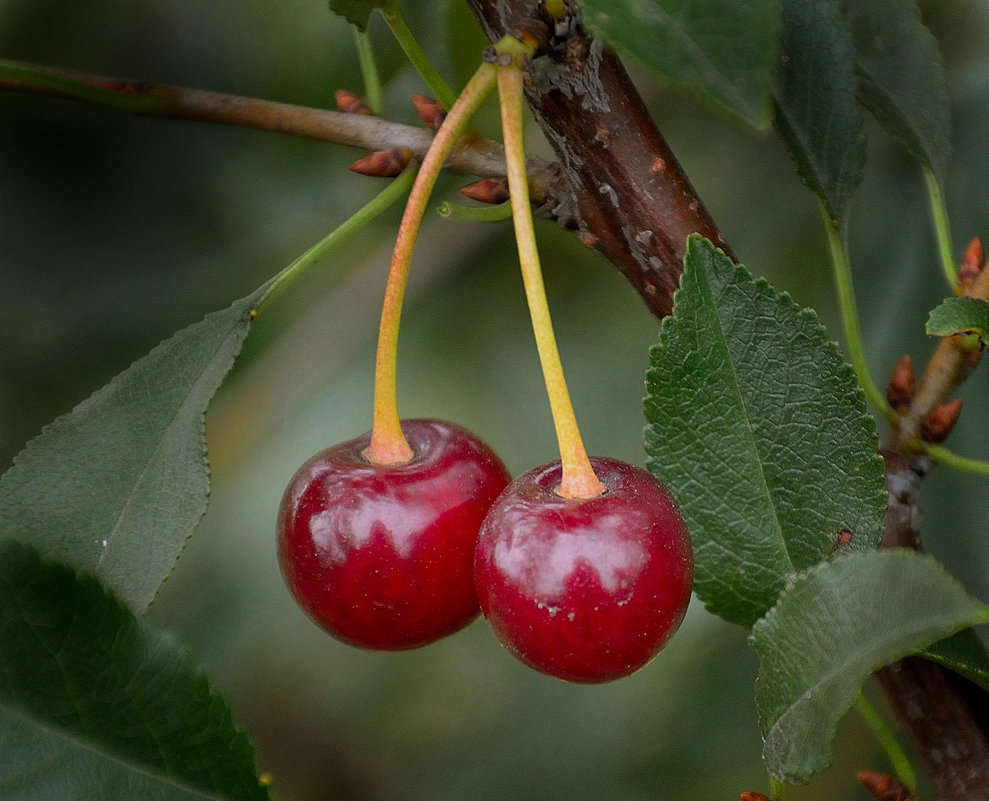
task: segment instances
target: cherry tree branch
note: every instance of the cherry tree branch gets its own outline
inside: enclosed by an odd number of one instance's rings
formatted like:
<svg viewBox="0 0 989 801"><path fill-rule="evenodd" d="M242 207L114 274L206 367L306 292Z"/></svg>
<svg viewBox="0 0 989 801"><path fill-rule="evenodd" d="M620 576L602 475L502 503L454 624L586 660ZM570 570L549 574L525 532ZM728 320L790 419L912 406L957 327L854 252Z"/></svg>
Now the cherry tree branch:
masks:
<svg viewBox="0 0 989 801"><path fill-rule="evenodd" d="M432 142L433 132L425 128L397 123L372 115L345 113L253 98L181 87L158 85L84 73L0 61L0 89L95 103L113 109L146 116L206 122L271 132L373 151L392 149L408 150L416 157L423 157ZM498 143L476 136L457 144L445 165L447 169L480 177L506 177L503 147ZM572 205L559 165L533 157L527 159L531 199L542 217L553 216Z"/></svg>
<svg viewBox="0 0 989 801"><path fill-rule="evenodd" d="M672 296L678 285L688 234L701 233L733 258L733 254L659 130L655 126L619 58L600 41L576 27L557 37L553 21L538 18L539 3L528 0L467 0L491 42L511 33L523 33L541 42L543 46L527 68L527 98L538 123L555 151L576 200L578 222L583 241L597 249L622 272L656 316L664 317L672 310Z"/></svg>

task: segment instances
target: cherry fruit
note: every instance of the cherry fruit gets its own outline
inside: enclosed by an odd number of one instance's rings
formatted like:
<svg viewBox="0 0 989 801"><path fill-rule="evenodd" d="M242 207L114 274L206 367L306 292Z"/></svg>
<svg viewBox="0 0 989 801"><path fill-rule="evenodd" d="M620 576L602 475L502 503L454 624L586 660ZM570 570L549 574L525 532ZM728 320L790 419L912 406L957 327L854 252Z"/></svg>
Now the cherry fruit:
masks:
<svg viewBox="0 0 989 801"><path fill-rule="evenodd" d="M370 649L399 650L422 646L463 628L480 613L473 578L473 553L478 531L488 510L510 478L503 464L483 442L461 427L435 420L406 420L400 426L414 454L410 461L398 464L371 464L362 453L370 443L370 433L317 453L298 470L285 491L278 514L278 557L285 581L302 608L321 627L344 642Z"/></svg>
<svg viewBox="0 0 989 801"><path fill-rule="evenodd" d="M475 575L481 607L497 636L514 655L534 669L567 681L592 683L608 681L628 675L650 662L677 629L689 603L694 568L687 529L676 505L664 486L646 471L615 459L591 458L594 471L607 490L592 498L565 498L556 493L561 481L560 461L541 466L515 479L489 511L480 533L475 558Z"/></svg>

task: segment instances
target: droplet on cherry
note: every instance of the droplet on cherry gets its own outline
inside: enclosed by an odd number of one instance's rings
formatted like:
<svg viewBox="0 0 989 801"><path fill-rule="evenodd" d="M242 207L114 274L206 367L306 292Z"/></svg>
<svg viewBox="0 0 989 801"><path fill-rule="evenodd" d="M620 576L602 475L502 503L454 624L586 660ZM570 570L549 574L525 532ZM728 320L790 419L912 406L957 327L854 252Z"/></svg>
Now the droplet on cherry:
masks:
<svg viewBox="0 0 989 801"><path fill-rule="evenodd" d="M596 683L622 678L640 669L657 654L679 627L688 605L692 587L693 563L689 534L677 506L665 487L646 471L615 459L591 458L592 468L608 491L594 498L563 498L555 492L562 478L559 461L535 469L515 479L489 511L480 533L475 556L475 575L481 608L498 638L520 661L550 676L573 682Z"/></svg>
<svg viewBox="0 0 989 801"><path fill-rule="evenodd" d="M406 420L400 426L415 455L407 464L373 465L361 454L370 442L370 433L317 453L298 470L285 491L278 514L277 541L279 564L288 587L305 612L328 633L350 644L375 650L401 650L425 645L465 627L480 614L473 578L473 553L478 531L491 504L511 478L492 450L471 433L453 424L435 420Z"/></svg>

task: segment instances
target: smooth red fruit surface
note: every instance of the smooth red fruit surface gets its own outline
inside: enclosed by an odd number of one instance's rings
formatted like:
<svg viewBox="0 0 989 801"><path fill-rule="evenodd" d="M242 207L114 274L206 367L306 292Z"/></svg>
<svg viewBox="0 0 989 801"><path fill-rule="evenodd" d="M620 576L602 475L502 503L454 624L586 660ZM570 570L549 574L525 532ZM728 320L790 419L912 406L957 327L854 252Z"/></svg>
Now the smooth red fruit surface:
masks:
<svg viewBox="0 0 989 801"><path fill-rule="evenodd" d="M665 487L646 471L615 459L591 458L593 469L608 491L592 499L567 499L555 494L561 479L560 462L544 465L516 478L490 510L480 533L475 558L475 575L481 608L501 642L524 663L553 677L576 682L603 682L627 676L648 663L676 631L686 611L692 587L693 561L688 533L678 509Z"/></svg>
<svg viewBox="0 0 989 801"><path fill-rule="evenodd" d="M298 470L284 493L278 516L278 557L285 581L300 605L319 626L345 642L369 649L398 650L422 646L465 627L480 613L473 580L473 556L477 533L488 509L510 478L503 464L486 445L468 431L440 420L407 420L401 427L416 456L408 463L396 465L372 465L362 455L371 434L334 446L314 456Z"/></svg>

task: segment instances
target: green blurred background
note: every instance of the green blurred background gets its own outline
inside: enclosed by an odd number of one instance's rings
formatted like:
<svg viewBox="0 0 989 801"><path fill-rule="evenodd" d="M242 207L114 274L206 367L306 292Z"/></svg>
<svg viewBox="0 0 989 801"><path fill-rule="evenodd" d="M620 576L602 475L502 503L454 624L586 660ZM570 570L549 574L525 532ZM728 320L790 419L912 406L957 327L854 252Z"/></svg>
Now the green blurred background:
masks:
<svg viewBox="0 0 989 801"><path fill-rule="evenodd" d="M151 613L196 652L257 746L259 767L273 775L273 793L284 801L351 799L728 799L765 785L752 692L757 663L741 631L707 614L695 599L681 633L651 666L630 679L598 688L563 685L516 665L482 624L420 651L391 655L360 652L329 640L297 610L280 580L273 550L274 514L282 489L295 468L316 450L369 428L373 343L397 210L266 307L207 419L214 494L206 516ZM27 440L172 332L246 294L343 220L382 186L345 170L358 153L344 148L217 126L131 117L66 101L0 93L0 464L4 469ZM331 108L334 88L362 91L351 32L320 0L247 1L0 0L0 58ZM413 269L400 353L400 402L403 415L444 417L468 426L492 443L515 473L554 457L555 444L507 224L474 224L433 218L425 226ZM691 97L636 74L639 85L698 190L745 264L819 313L840 339L818 213L772 134L754 132ZM579 420L589 451L641 463L643 371L658 326L617 273L568 233L542 222L538 225L550 301ZM851 250L869 359L880 382L904 351L921 364L934 345L922 333L927 310L944 297L919 170L872 125L868 173L854 206ZM984 0L950 0L922 4L948 61L953 107L953 161L947 193L958 253L973 235L989 236L989 8ZM985 480L939 470L924 485L926 545L976 594L989 599L989 494ZM411 26L448 80L462 86L485 43L461 1L403 4ZM887 767L858 720L850 718L841 729L835 767L795 798L865 798L852 779L854 769ZM414 122L408 95L425 90L376 18L370 29L386 84L385 113L391 119ZM962 389L968 410L948 445L973 457L989 456L989 371L984 368ZM463 177L449 176L436 193L453 199ZM490 106L478 125L496 133Z"/></svg>

